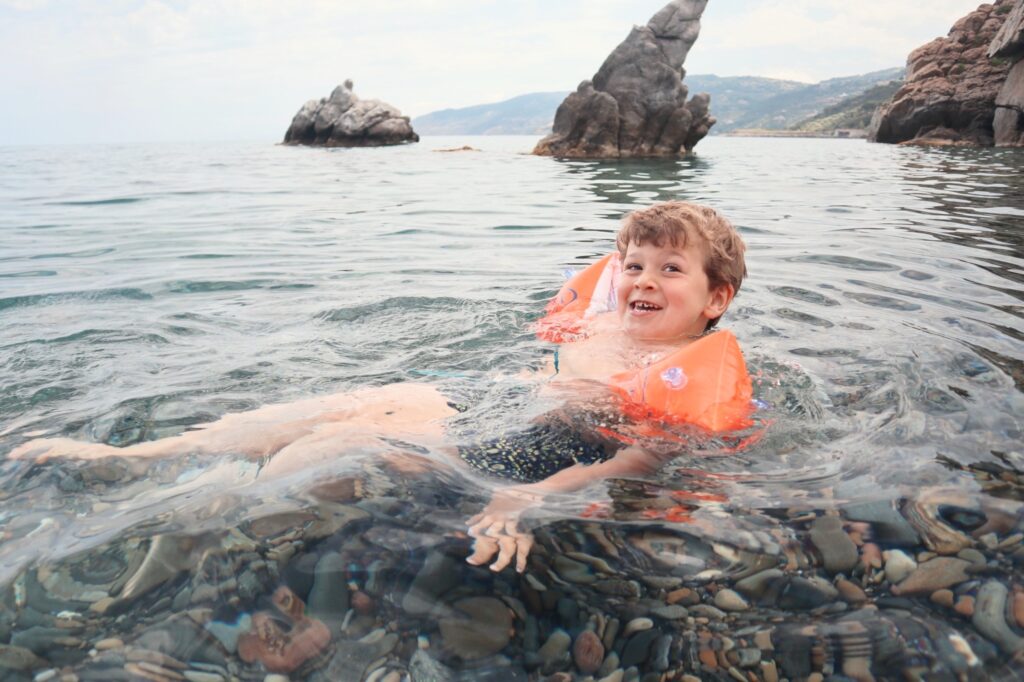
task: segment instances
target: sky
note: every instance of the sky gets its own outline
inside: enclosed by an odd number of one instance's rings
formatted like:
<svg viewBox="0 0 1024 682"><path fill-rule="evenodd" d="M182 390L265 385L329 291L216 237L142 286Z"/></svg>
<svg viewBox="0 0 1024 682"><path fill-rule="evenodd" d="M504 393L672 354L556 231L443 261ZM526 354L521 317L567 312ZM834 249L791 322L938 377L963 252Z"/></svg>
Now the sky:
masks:
<svg viewBox="0 0 1024 682"><path fill-rule="evenodd" d="M570 90L592 75L634 24L643 24L666 3L660 0L189 0L0 0L0 145L164 141L279 140L303 102L328 95L334 86L351 77L358 97L382 99L413 117L437 110L498 101L529 92ZM910 50L948 32L954 21L979 5L972 0L709 0L699 37L686 62L687 72L725 76L752 75L812 82L903 65Z"/></svg>

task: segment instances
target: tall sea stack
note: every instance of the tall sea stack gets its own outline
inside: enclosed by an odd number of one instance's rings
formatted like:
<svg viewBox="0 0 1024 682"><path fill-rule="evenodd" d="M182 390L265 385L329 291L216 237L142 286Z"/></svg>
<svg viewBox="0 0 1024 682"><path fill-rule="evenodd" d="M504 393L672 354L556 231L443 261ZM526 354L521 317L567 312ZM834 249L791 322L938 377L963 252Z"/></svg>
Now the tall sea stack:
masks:
<svg viewBox="0 0 1024 682"><path fill-rule="evenodd" d="M709 115L709 95L700 93L687 102L688 89L682 81L685 76L684 61L700 32L700 19L708 0L674 0L655 14L645 26L635 26L627 37L606 59L592 80L585 80L562 103L557 110L551 134L541 140L534 149L534 154L571 158L670 157L687 153L706 135L716 120Z"/></svg>

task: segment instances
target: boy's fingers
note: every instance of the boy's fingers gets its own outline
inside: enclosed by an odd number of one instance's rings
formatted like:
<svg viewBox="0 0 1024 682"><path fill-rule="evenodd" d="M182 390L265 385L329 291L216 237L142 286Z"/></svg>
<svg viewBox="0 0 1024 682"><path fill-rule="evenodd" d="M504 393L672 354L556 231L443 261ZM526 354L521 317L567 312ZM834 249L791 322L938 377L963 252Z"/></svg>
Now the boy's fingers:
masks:
<svg viewBox="0 0 1024 682"><path fill-rule="evenodd" d="M509 565L509 564L516 554L517 544L516 538L509 536L504 536L498 540L498 545L500 550L496 559L489 569L495 572L499 572Z"/></svg>
<svg viewBox="0 0 1024 682"><path fill-rule="evenodd" d="M516 562L516 571L520 573L524 572L528 556L533 544L533 535L525 534L517 541Z"/></svg>
<svg viewBox="0 0 1024 682"><path fill-rule="evenodd" d="M480 565L485 563L499 551L497 541L490 538L482 537L478 537L474 542L474 553L465 560L472 565Z"/></svg>

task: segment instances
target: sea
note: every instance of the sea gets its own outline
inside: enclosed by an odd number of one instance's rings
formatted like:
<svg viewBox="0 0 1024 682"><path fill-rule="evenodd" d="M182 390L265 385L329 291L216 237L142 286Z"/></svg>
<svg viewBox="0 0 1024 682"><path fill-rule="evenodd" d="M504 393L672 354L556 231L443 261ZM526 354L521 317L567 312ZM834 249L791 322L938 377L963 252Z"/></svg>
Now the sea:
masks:
<svg viewBox="0 0 1024 682"><path fill-rule="evenodd" d="M609 161L533 157L531 137L424 137L418 144L374 149L308 149L269 143L0 146L0 678L14 680L606 680L1006 680L1024 677L1024 150L884 146L857 140L711 137L684 159ZM259 476L269 459L185 452L163 459L9 458L8 453L36 437L124 447L189 432L204 423L259 407L408 382L429 384L469 408L458 419L495 435L525 430L544 402L522 376L545 365L554 351L531 327L567 276L610 252L623 215L654 202L677 199L711 204L732 220L746 241L748 276L721 324L737 336L754 382L756 432L681 446L652 474L604 481L536 503L519 521L534 543L524 573L469 565L468 523L501 484L450 466L449 451L399 439L335 443L323 462L286 477Z"/></svg>

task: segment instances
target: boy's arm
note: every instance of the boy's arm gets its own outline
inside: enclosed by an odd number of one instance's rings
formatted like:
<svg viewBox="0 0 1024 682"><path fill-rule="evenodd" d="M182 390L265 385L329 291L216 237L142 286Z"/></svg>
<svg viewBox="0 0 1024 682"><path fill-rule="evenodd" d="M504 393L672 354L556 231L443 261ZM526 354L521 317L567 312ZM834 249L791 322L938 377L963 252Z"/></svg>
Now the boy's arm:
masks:
<svg viewBox="0 0 1024 682"><path fill-rule="evenodd" d="M487 507L479 514L469 520L469 535L475 538L474 553L466 560L473 565L485 564L494 559L491 570L500 572L515 559L517 572L525 570L526 560L533 543L532 536L519 530L518 517L526 509L541 502L545 495L571 492L608 478L649 474L658 469L664 461L663 457L636 446L630 446L620 451L611 459L591 465L576 464L536 483L512 486L496 491Z"/></svg>

